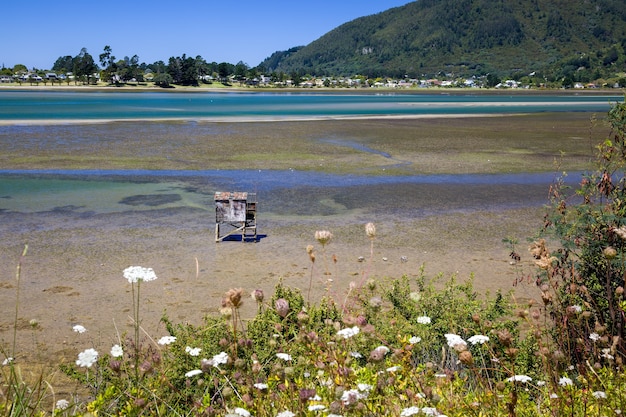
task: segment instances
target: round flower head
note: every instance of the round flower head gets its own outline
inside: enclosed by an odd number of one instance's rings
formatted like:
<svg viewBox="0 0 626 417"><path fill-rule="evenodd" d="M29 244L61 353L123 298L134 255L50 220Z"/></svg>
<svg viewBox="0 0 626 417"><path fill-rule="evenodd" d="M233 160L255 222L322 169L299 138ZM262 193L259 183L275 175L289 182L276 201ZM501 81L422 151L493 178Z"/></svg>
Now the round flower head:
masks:
<svg viewBox="0 0 626 417"><path fill-rule="evenodd" d="M164 336L160 338L157 343L160 345L168 345L175 342L176 341L176 337L172 336Z"/></svg>
<svg viewBox="0 0 626 417"><path fill-rule="evenodd" d="M117 344L113 346L110 353L111 353L111 356L115 357L119 357L123 356L123 349L119 344L118 346Z"/></svg>
<svg viewBox="0 0 626 417"><path fill-rule="evenodd" d="M370 222L365 225L366 235L371 239L373 239L376 235L376 228L374 223L373 223Z"/></svg>
<svg viewBox="0 0 626 417"><path fill-rule="evenodd" d="M330 231L324 230L320 230L322 231L316 231L315 234L315 239L323 246L327 244L331 240L333 235Z"/></svg>
<svg viewBox="0 0 626 417"><path fill-rule="evenodd" d="M98 357L98 352L92 348L85 350L78 355L78 359L75 364L82 367L90 367L97 361Z"/></svg>
<svg viewBox="0 0 626 417"><path fill-rule="evenodd" d="M135 283L139 281L152 281L157 279L157 276L152 268L147 268L139 266L132 266L127 268L123 272L124 278L128 280L129 283Z"/></svg>
<svg viewBox="0 0 626 417"><path fill-rule="evenodd" d="M65 399L61 399L56 402L56 408L60 410L66 410L70 405L69 401Z"/></svg>
<svg viewBox="0 0 626 417"><path fill-rule="evenodd" d="M81 334L85 332L86 332L87 329L83 326L78 324L73 326L73 331L78 333Z"/></svg>

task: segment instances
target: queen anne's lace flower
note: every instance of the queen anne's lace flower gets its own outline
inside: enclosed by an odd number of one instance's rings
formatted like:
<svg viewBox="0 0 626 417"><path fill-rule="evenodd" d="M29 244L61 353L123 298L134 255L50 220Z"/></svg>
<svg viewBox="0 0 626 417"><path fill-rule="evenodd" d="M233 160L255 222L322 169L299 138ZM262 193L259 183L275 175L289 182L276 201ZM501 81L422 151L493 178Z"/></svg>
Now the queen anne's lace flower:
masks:
<svg viewBox="0 0 626 417"><path fill-rule="evenodd" d="M61 399L56 402L56 408L60 410L66 410L68 407L69 409L70 402L65 399Z"/></svg>
<svg viewBox="0 0 626 417"><path fill-rule="evenodd" d="M111 356L116 357L121 357L123 354L123 348L119 345L115 344L111 349Z"/></svg>
<svg viewBox="0 0 626 417"><path fill-rule="evenodd" d="M191 356L199 356L201 352L201 348L193 348L189 346L188 345L185 349L186 352Z"/></svg>
<svg viewBox="0 0 626 417"><path fill-rule="evenodd" d="M400 416L403 417L408 417L419 414L421 411L421 409L417 407L413 406L410 406L412 407L405 408L401 411Z"/></svg>
<svg viewBox="0 0 626 417"><path fill-rule="evenodd" d="M595 342L596 340L597 342L600 338L600 335L597 333L594 332L589 334L589 339L590 339Z"/></svg>
<svg viewBox="0 0 626 417"><path fill-rule="evenodd" d="M255 382L254 387L260 390L264 390L268 389L268 384L264 383L256 383Z"/></svg>
<svg viewBox="0 0 626 417"><path fill-rule="evenodd" d="M452 348L462 347L467 345L465 341L458 335L454 334L445 334L446 339L449 347Z"/></svg>
<svg viewBox="0 0 626 417"><path fill-rule="evenodd" d="M564 386L569 386L573 384L573 382L570 378L566 377L561 377L559 380L559 385Z"/></svg>
<svg viewBox="0 0 626 417"><path fill-rule="evenodd" d="M469 342L473 345L479 344L483 344L489 341L490 340L488 336L482 335L474 335L468 339L468 343Z"/></svg>
<svg viewBox="0 0 626 417"><path fill-rule="evenodd" d="M78 359L75 364L82 367L90 367L97 361L98 357L98 352L92 348L90 348L85 350L78 355Z"/></svg>
<svg viewBox="0 0 626 417"><path fill-rule="evenodd" d="M213 356L212 361L214 367L219 367L220 364L227 364L228 362L229 357L227 353L223 352Z"/></svg>
<svg viewBox="0 0 626 417"><path fill-rule="evenodd" d="M164 336L160 338L157 343L161 345L168 345L175 342L176 341L176 337L174 336Z"/></svg>
<svg viewBox="0 0 626 417"><path fill-rule="evenodd" d="M597 399L606 399L607 397L606 393L603 391L596 391L592 393L592 396Z"/></svg>
<svg viewBox="0 0 626 417"><path fill-rule="evenodd" d="M359 327L355 326L351 328L347 328L337 331L337 335L342 337L346 339L350 338L358 334L360 331Z"/></svg>
<svg viewBox="0 0 626 417"><path fill-rule="evenodd" d="M238 407L239 408L235 408L234 413L242 417L250 417L251 415L252 414L248 411L242 408Z"/></svg>
<svg viewBox="0 0 626 417"><path fill-rule="evenodd" d="M309 405L308 408L309 411L322 411L326 410L326 407L323 405L317 404L313 404L315 405Z"/></svg>
<svg viewBox="0 0 626 417"><path fill-rule="evenodd" d="M409 343L412 345L418 343L422 340L420 337L416 336L412 336L409 340Z"/></svg>
<svg viewBox="0 0 626 417"><path fill-rule="evenodd" d="M85 332L86 332L87 329L83 326L78 324L73 326L73 331L78 333L81 334Z"/></svg>
<svg viewBox="0 0 626 417"><path fill-rule="evenodd" d="M526 375L515 375L507 379L508 382L516 382L527 383L532 381L532 378Z"/></svg>
<svg viewBox="0 0 626 417"><path fill-rule="evenodd" d="M197 375L202 374L202 370L196 369L191 371L190 371L185 374L185 377L189 378Z"/></svg>
<svg viewBox="0 0 626 417"><path fill-rule="evenodd" d="M144 281L146 282L156 280L157 276L152 268L147 268L139 266L130 266L123 271L124 278L128 280L129 283L135 283L139 281Z"/></svg>
<svg viewBox="0 0 626 417"><path fill-rule="evenodd" d="M284 353L278 353L277 352L276 357L285 361L289 361L293 359L292 358L291 355Z"/></svg>
<svg viewBox="0 0 626 417"><path fill-rule="evenodd" d="M430 324L431 322L431 318L427 316L419 316L421 317L417 317L416 322L420 324Z"/></svg>

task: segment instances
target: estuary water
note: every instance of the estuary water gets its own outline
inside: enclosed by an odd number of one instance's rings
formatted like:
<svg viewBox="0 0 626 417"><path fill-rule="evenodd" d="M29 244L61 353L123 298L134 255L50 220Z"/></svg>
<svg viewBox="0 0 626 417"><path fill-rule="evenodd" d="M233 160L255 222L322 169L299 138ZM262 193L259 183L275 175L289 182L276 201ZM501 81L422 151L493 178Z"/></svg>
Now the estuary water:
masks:
<svg viewBox="0 0 626 417"><path fill-rule="evenodd" d="M218 93L200 92L180 93L144 92L96 92L12 91L0 90L0 122L6 124L41 123L65 123L75 121L136 120L140 119L157 120L189 119L196 120L289 119L347 117L410 117L434 115L455 115L550 112L573 111L606 112L611 104L624 99L618 95L516 95L430 94L396 94L390 93L368 94L246 93Z"/></svg>
<svg viewBox="0 0 626 417"><path fill-rule="evenodd" d="M139 126L147 121L155 123L164 120L188 120L183 130L194 129L193 121L215 121L238 122L265 120L269 121L326 118L414 117L551 112L607 112L611 104L624 99L616 95L553 95L391 94L223 93L101 92L9 91L0 89L0 137L13 150L27 155L29 146L59 146L56 129L70 129L63 135L79 138L107 131L107 122L136 120ZM280 199L280 190L307 189L307 196L320 195L322 190L368 187L370 197L373 190L401 187L403 193L418 193L415 188L447 185L449 189L473 189L477 191L498 185L502 190L502 198L495 198L492 202L503 207L543 204L545 198L529 198L529 190L545 188L553 178L549 174L404 176L371 176L337 175L299 171L215 170L196 171L128 170L105 171L65 170L6 170L0 164L0 213L49 213L53 212L108 213L143 210L188 208L212 210L212 192L220 190L244 190L265 193ZM319 204L321 197L314 200L301 199L301 206L281 210L291 210L288 214L316 215L334 213L327 205ZM357 197L347 201L348 192L340 191L344 201L337 205L344 207L367 205L367 201ZM476 201L464 200L467 206L484 207L485 203L477 197ZM522 195L509 192L514 185L525 188ZM406 207L416 207L416 202L405 198ZM34 133L38 138L35 145L28 143Z"/></svg>

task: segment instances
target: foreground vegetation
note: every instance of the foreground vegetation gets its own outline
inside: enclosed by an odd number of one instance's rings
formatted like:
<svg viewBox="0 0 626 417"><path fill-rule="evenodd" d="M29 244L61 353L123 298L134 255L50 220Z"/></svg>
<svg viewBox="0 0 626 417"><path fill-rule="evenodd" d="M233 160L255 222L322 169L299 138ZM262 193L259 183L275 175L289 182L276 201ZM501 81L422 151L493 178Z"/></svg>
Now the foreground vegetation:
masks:
<svg viewBox="0 0 626 417"><path fill-rule="evenodd" d="M91 394L58 399L42 377L34 384L23 380L16 346L2 346L3 364L0 370L3 415L125 415L290 416L379 416L446 415L450 416L621 415L626 406L625 333L626 301L624 297L626 218L624 165L626 161L626 104L616 104L609 113L610 136L598 146L597 170L585 176L576 191L556 183L551 191L552 203L545 218L544 239L534 239L527 256L513 238L506 241L511 245L511 262L519 265L519 285L538 286L540 298L518 305L510 294L476 294L471 280L459 283L455 277L426 277L373 280L368 274L370 259L364 259L364 268L340 297L332 288L332 258L326 251L334 236L328 231L318 230L306 250L310 258L310 287L297 290L279 283L272 295L233 288L223 296L221 315L208 317L200 324L178 324L163 316L169 334L147 336L141 327L141 288L159 278L151 268L129 267L122 274L131 288L133 332L118 336L118 342L106 354L91 348L77 353L76 363L62 369ZM316 303L309 299L311 285L321 282L327 286L326 296ZM367 223L363 238L369 240L373 255L376 242L376 225ZM240 314L244 303L256 303L257 313L248 319ZM21 261L16 272L17 287L14 330L18 316ZM78 325L73 330L81 334L85 329Z"/></svg>

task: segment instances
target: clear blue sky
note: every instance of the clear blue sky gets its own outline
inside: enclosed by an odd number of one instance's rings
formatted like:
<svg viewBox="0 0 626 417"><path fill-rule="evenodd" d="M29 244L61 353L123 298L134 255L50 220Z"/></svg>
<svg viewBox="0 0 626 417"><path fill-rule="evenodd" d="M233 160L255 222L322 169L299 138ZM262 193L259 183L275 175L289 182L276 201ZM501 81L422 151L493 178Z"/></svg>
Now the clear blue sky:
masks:
<svg viewBox="0 0 626 417"><path fill-rule="evenodd" d="M201 56L207 61L236 63L242 61L252 67L276 51L310 43L336 27L359 17L379 13L390 8L408 4L410 0L361 0L261 1L257 0L221 1L157 0L152 1L88 0L45 1L39 0L22 1L6 0L0 8L0 64L10 68L19 63L29 68L50 69L58 57L67 55L76 56L84 46L97 63L105 45L109 45L116 59L138 55L140 62L151 63L158 60L168 61L171 56Z"/></svg>

